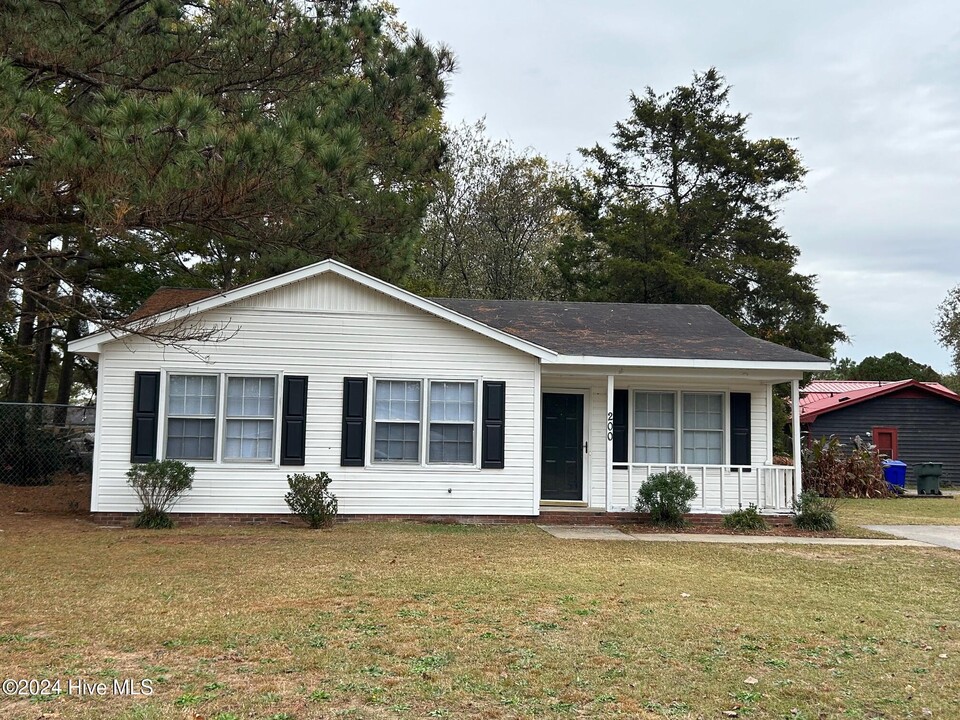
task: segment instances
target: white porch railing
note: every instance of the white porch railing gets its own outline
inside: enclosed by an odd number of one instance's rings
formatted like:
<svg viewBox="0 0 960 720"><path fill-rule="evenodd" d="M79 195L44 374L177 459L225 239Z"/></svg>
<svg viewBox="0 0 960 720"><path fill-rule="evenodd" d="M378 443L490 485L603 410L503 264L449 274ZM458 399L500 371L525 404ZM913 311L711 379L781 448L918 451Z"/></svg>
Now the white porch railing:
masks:
<svg viewBox="0 0 960 720"><path fill-rule="evenodd" d="M759 465L743 466L710 465L682 465L632 464L623 469L613 469L612 510L633 510L638 488L651 475L677 468L690 476L697 485L698 495L690 505L693 512L717 513L733 511L753 503L761 510L772 512L790 512L797 491L795 467L789 466Z"/></svg>

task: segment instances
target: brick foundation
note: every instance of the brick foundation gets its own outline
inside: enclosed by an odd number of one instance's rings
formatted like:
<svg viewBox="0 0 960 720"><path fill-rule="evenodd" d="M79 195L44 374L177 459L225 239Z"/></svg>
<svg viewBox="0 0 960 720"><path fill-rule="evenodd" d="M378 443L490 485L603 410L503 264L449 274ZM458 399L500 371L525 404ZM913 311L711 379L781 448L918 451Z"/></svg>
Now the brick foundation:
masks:
<svg viewBox="0 0 960 720"><path fill-rule="evenodd" d="M338 522L404 522L450 524L511 524L534 523L553 525L625 525L648 522L649 516L627 512L567 511L545 510L538 516L484 515L372 514L348 514L338 516ZM290 514L236 513L182 513L172 512L171 517L179 526L225 525L305 525L298 517ZM90 515L92 521L99 525L130 525L136 512L95 512ZM718 527L722 525L723 516L714 514L691 514L686 516L688 523L697 527ZM772 527L784 527L790 524L789 516L765 516Z"/></svg>

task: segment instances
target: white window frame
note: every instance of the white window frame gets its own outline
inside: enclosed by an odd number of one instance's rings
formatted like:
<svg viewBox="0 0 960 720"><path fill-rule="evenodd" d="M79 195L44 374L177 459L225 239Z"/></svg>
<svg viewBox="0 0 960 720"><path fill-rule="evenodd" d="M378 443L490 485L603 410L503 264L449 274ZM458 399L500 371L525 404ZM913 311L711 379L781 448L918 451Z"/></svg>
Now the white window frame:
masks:
<svg viewBox="0 0 960 720"><path fill-rule="evenodd" d="M160 456L164 459L175 459L190 464L216 464L219 453L218 434L219 415L222 397L222 379L219 373L200 372L188 370L177 370L167 372L163 374L161 406L163 414L162 452ZM216 405L213 415L182 415L169 413L169 385L173 377L211 377L217 379L217 390L215 398ZM214 420L214 426L213 439L214 443L213 454L212 458L168 458L169 421L172 419Z"/></svg>
<svg viewBox="0 0 960 720"><path fill-rule="evenodd" d="M169 384L171 376L203 376L216 377L218 382L217 399L217 413L215 417L214 456L212 460L202 460L182 459L186 464L202 466L225 465L235 468L246 466L253 468L272 467L279 467L280 411L282 404L283 373L276 374L266 373L251 369L246 371L242 369L219 372L200 371L179 368L173 369L161 368L160 406L162 410L162 433L159 457L163 459L171 459L167 456L168 422L168 406ZM225 421L226 407L227 377L244 377L273 378L275 383L274 421L272 444L272 459L269 461L261 459L237 459L225 460L223 456L226 425ZM185 417L175 415L174 418ZM195 418L201 416L185 416Z"/></svg>
<svg viewBox="0 0 960 720"><path fill-rule="evenodd" d="M637 388L630 391L628 410L630 414L629 420L631 429L629 453L628 457L631 462L647 465L661 465L666 463L660 462L636 461L636 434L638 430L665 430L669 428L636 427L636 394L652 394L669 395L673 396L674 418L674 426L668 429L674 433L673 454L673 460L666 464L675 464L677 459L680 455L679 447L680 437L678 430L679 421L678 416L680 408L679 392L673 390L642 388Z"/></svg>
<svg viewBox="0 0 960 720"><path fill-rule="evenodd" d="M405 377L377 377L372 379L371 406L371 411L369 419L370 442L369 452L370 462L379 466L404 466L409 467L422 464L422 460L424 452L424 441L423 422L424 412L423 389L425 381L421 378ZM416 460L393 459L388 458L382 459L376 458L376 427L378 423L391 424L412 425L413 421L376 420L376 405L377 385L381 382L388 383L399 382L419 384L419 414L417 422L418 456Z"/></svg>
<svg viewBox="0 0 960 720"><path fill-rule="evenodd" d="M222 426L219 450L220 462L229 464L246 463L261 465L269 465L276 464L277 457L278 425L279 405L282 393L281 380L277 376L266 374L231 372L222 374L222 399L221 406ZM273 428L271 440L271 458L230 458L226 457L227 423L231 420L258 420L272 420ZM227 414L228 392L228 385L231 378L252 379L272 379L274 383L273 413L271 417L261 416L242 416L232 417Z"/></svg>
<svg viewBox="0 0 960 720"><path fill-rule="evenodd" d="M427 443L423 450L425 464L435 466L469 467L476 465L478 454L477 432L479 412L478 407L482 402L477 381L465 380L454 380L439 378L429 378L428 383L426 417L427 426L426 431ZM468 424L463 421L434 421L430 419L430 406L432 401L433 383L439 383L463 385L469 385L473 387L474 415L470 422L471 428L471 447L472 451L470 462L429 461L430 450L430 425L454 425L458 426Z"/></svg>
<svg viewBox="0 0 960 720"><path fill-rule="evenodd" d="M680 429L679 431L677 447L677 456L681 465L693 465L722 466L726 464L727 454L726 448L728 405L727 397L728 393L723 391L715 391L703 390L701 391L682 391L679 405L677 424ZM688 396L718 396L720 400L720 425L719 429L686 428L683 423L684 399ZM720 433L720 460L716 463L705 463L685 462L683 458L683 448L684 444L683 433L688 432L699 432Z"/></svg>
<svg viewBox="0 0 960 720"><path fill-rule="evenodd" d="M700 464L683 462L683 396L688 394L715 395L721 396L721 430L716 432L721 432L721 464L707 464L711 467L720 467L729 465L729 390L684 390L644 386L628 386L629 393L628 398L629 426L631 441L628 446L628 465L653 465L696 466ZM637 461L636 455L635 432L637 428L635 424L635 402L637 393L672 393L675 397L675 450L673 462L667 463L650 463Z"/></svg>
<svg viewBox="0 0 960 720"><path fill-rule="evenodd" d="M386 374L367 374L368 384L365 435L365 456L364 471L409 471L414 468L426 473L442 471L451 472L480 471L480 436L479 429L481 425L483 377L473 377L432 375L394 375ZM475 388L475 400L473 458L472 463L452 463L428 462L429 454L429 390L431 382L439 382L473 384ZM394 381L419 382L421 387L421 410L419 424L419 456L417 461L383 460L375 460L375 409L376 385L377 381Z"/></svg>

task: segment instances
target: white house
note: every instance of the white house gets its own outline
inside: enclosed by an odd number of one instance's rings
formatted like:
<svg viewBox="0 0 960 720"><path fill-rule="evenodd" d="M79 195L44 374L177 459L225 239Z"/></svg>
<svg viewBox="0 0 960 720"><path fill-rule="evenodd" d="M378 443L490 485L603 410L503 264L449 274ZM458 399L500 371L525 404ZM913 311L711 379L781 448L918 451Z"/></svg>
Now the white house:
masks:
<svg viewBox="0 0 960 720"><path fill-rule="evenodd" d="M679 465L699 486L694 512L720 513L753 503L769 511L787 511L802 482L798 468L772 465L772 385L790 381L795 406L802 372L828 369L827 360L748 336L707 306L426 299L331 260L326 261L226 292L160 289L130 319L157 328L177 323L225 329L219 342L191 342L185 347L158 344L137 334L97 333L71 343L70 349L99 362L97 418L91 510L102 513L135 512L138 508L124 476L132 463L161 458L179 458L196 467L194 487L174 509L186 513L285 513L286 475L328 471L343 515L537 516L544 507L565 506L612 512L631 509L637 488L650 474Z"/></svg>

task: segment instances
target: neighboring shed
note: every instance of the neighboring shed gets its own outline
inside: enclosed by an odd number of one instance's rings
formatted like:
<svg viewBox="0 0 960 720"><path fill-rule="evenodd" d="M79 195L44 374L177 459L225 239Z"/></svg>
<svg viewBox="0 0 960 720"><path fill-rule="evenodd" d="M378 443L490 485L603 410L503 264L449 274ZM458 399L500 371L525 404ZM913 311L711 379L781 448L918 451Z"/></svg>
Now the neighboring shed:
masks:
<svg viewBox="0 0 960 720"><path fill-rule="evenodd" d="M851 444L855 436L870 437L882 454L904 462L911 467L921 462L939 462L943 464L942 482L960 483L960 396L940 384L905 380L901 381L846 381L812 382L801 391L801 425L812 439L835 435L845 444ZM913 471L908 469L908 477L913 477Z"/></svg>

